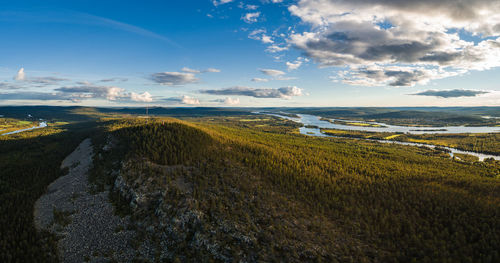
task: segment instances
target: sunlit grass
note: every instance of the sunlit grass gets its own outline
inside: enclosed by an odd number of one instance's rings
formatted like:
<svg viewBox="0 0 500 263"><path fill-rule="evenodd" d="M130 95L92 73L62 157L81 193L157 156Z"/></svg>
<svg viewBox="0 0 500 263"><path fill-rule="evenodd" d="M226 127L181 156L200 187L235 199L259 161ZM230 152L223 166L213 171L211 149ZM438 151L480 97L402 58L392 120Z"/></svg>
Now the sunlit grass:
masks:
<svg viewBox="0 0 500 263"><path fill-rule="evenodd" d="M0 140L10 140L27 139L41 136L45 136L57 134L66 131L66 129L63 129L59 127L44 127L46 128L35 129L18 133L0 136ZM2 131L2 133L3 133L8 131Z"/></svg>
<svg viewBox="0 0 500 263"><path fill-rule="evenodd" d="M444 140L434 139L420 139L408 138L407 141L412 142L426 144L438 145L439 146L451 147L455 148L457 146L454 144Z"/></svg>
<svg viewBox="0 0 500 263"><path fill-rule="evenodd" d="M36 125L38 125L37 122L22 120L10 118L0 118L0 135L18 130L24 129L32 127Z"/></svg>
<svg viewBox="0 0 500 263"><path fill-rule="evenodd" d="M65 125L69 124L69 122L59 121L57 122L51 123L51 124L56 126Z"/></svg>
<svg viewBox="0 0 500 263"><path fill-rule="evenodd" d="M255 119L240 119L239 121L243 122L247 122L262 121L267 121L271 119L261 119L257 118Z"/></svg>
<svg viewBox="0 0 500 263"><path fill-rule="evenodd" d="M391 135L383 138L386 140L394 139L395 138L401 136L401 134L394 134L396 135Z"/></svg>
<svg viewBox="0 0 500 263"><path fill-rule="evenodd" d="M382 127L381 125L377 124L366 123L352 122L348 122L344 124L352 126L371 127Z"/></svg>
<svg viewBox="0 0 500 263"><path fill-rule="evenodd" d="M324 133L337 134L346 134L350 133L347 131L341 130L325 129L320 130Z"/></svg>
<svg viewBox="0 0 500 263"><path fill-rule="evenodd" d="M30 121L18 121L17 124L20 125L28 125L33 123Z"/></svg>

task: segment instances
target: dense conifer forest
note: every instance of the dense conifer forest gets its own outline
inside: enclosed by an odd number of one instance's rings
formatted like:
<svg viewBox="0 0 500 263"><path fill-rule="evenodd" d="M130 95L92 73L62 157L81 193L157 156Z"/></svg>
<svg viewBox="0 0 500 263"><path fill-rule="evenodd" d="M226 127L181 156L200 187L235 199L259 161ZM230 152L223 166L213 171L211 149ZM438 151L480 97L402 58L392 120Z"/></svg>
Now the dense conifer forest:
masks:
<svg viewBox="0 0 500 263"><path fill-rule="evenodd" d="M451 160L444 154L427 149L363 142L357 140L313 138L295 134L292 124L276 127L268 126L263 129L220 118L209 122L196 120L192 123L181 124L173 120L144 124L133 121L118 122L113 128L117 137L128 142L128 159L144 158L156 164L193 166L202 171L189 176L195 192L196 207L207 214L217 214L216 218L227 218L241 222L245 227L254 226L259 233L269 233L258 240L259 248L254 248L266 260L299 260L403 262L413 261L422 262L495 262L499 260L498 252L500 231L498 225L500 184L497 171L482 165L473 165ZM249 202L247 190L256 194L273 192L282 196L284 202L269 215L262 214L273 202ZM145 176L161 181L157 176L174 177L164 180L175 180L175 176L152 170L136 161L127 169L139 169L135 172L127 171L128 176ZM300 242L311 254L309 259L304 254L296 255L286 249L286 243L294 250L299 248L292 245ZM301 227L287 224L289 219L305 223L309 231L296 231ZM224 191L235 188L240 196L227 196ZM321 218L316 226L312 223L316 218ZM246 180L262 182L243 184ZM313 232L321 236L317 238L310 237ZM299 207L301 213L290 213ZM279 218L280 212L290 218ZM241 182L236 181L232 176L240 178ZM241 253L251 253L249 248ZM323 224L332 228L322 228Z"/></svg>
<svg viewBox="0 0 500 263"><path fill-rule="evenodd" d="M0 262L57 262L56 238L50 234L37 232L33 224L33 206L35 202L45 191L47 186L58 177L65 174L60 168L60 164L65 157L74 150L83 139L89 136L95 127L95 123L79 123L68 126L64 129L58 127L42 129L13 135L0 137Z"/></svg>
<svg viewBox="0 0 500 263"><path fill-rule="evenodd" d="M129 227L141 234L139 242L148 239L161 250L163 240L170 242L168 255L155 258L162 261L190 262L232 261L345 262L498 262L500 242L500 175L498 162L461 161L452 159L444 152L435 149L384 144L347 138L320 138L298 134L299 124L266 115L195 116L178 119L158 117L146 118L118 115L105 115L90 109L76 116L69 123L12 135L0 137L0 262L57 262L56 236L36 231L33 224L33 205L53 180L65 173L60 168L61 161L85 138L91 138L95 147L94 166L89 176L96 192L109 189L117 214L132 217L135 225ZM160 227L165 218L178 218L188 212L197 215L196 220L185 224L179 237ZM154 197L146 206L137 205L115 188L118 176L133 190ZM212 250L198 246L199 239L215 246ZM66 119L75 112L53 118L53 123ZM456 137L464 146L469 142ZM154 234L145 230L152 225Z"/></svg>

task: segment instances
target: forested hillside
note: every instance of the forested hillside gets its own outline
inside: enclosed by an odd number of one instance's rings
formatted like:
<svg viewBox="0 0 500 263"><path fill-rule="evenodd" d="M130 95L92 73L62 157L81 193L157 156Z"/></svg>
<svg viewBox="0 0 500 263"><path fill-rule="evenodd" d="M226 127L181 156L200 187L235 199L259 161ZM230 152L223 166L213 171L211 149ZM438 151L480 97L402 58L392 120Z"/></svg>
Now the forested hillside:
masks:
<svg viewBox="0 0 500 263"><path fill-rule="evenodd" d="M122 216L130 215L133 223L125 229L136 233L134 244L137 261L211 262L258 261L321 262L499 262L500 232L498 221L500 213L500 185L498 162L456 161L440 150L379 143L345 138L322 138L305 136L298 133L300 124L264 115L245 115L185 117L181 120L169 118L138 118L103 114L91 108L77 108L54 114L47 128L0 137L0 232L0 262L57 262L57 237L50 234L37 232L33 225L33 203L45 192L46 186L65 172L60 170L61 161L85 138L90 137L94 146L94 167L89 175L95 193L109 188L116 212ZM403 138L426 140L494 148L493 135ZM113 251L109 251L108 258L113 259ZM70 122L60 122L73 117Z"/></svg>
<svg viewBox="0 0 500 263"><path fill-rule="evenodd" d="M89 136L96 127L94 122L68 125L63 128L56 126L8 136L0 136L0 262L57 262L56 238L48 233L41 233L36 231L33 222L33 206L35 202L45 191L47 186L58 177L64 174L60 167L61 162L85 137Z"/></svg>
<svg viewBox="0 0 500 263"><path fill-rule="evenodd" d="M114 199L120 211L135 216L138 231L144 231L142 242L147 239L158 243L156 259L188 261L210 260L230 262L234 260L374 262L495 262L499 260L500 230L498 223L500 212L500 182L496 171L486 166L453 161L443 154L430 149L381 144L356 140L314 138L296 134L294 124L275 126L265 124L249 125L247 121L229 121L223 118L194 119L189 123L171 119L119 121L108 127L110 137L100 145L113 143L115 151L103 151L99 156L93 177L97 184L107 182L116 192ZM114 159L123 161L118 166Z"/></svg>

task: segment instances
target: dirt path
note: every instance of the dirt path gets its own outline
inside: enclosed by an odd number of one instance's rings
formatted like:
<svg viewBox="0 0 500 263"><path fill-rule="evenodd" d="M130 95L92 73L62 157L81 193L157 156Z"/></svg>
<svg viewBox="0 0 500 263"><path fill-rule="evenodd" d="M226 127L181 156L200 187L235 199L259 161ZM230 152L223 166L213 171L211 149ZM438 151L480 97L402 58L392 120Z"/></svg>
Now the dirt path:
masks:
<svg viewBox="0 0 500 263"><path fill-rule="evenodd" d="M113 214L113 208L108 199L108 191L91 195L87 174L92 165L93 149L90 139L86 139L62 162L61 168L69 167L69 173L59 178L49 185L46 193L35 203L34 214L35 224L38 230L44 229L48 230L60 237L58 248L61 262L105 262L112 258L120 262L131 261L136 254L130 244L136 233L126 230L129 220L128 218L121 218Z"/></svg>

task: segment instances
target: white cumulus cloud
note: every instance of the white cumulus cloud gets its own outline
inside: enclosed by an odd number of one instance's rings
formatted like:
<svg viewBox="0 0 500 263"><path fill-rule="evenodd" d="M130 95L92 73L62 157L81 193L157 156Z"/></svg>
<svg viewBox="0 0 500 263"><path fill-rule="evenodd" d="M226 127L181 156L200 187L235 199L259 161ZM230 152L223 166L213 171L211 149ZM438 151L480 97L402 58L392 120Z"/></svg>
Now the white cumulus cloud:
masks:
<svg viewBox="0 0 500 263"><path fill-rule="evenodd" d="M200 104L199 100L195 98L184 95L185 96L182 96L181 102L185 104L194 105Z"/></svg>
<svg viewBox="0 0 500 263"><path fill-rule="evenodd" d="M473 70L486 70L500 66L500 1L482 0L465 1L457 0L426 1L386 0L301 0L288 8L291 13L310 25L310 29L300 32L292 32L289 38L289 43L303 51L305 55L313 59L323 67L347 67L356 80L346 79L345 82L360 83L364 81L371 83L376 82L383 84L390 78L395 79L390 85L412 86L416 83L424 83L443 76L453 76ZM463 39L458 32L464 32L476 38L474 42L469 39ZM401 67L405 70L395 71L392 67ZM369 67L378 67L377 71L370 71ZM433 74L440 71L445 74Z"/></svg>
<svg viewBox="0 0 500 263"><path fill-rule="evenodd" d="M294 62L286 62L287 69L289 70L289 71L298 69L302 64L302 61L298 61L298 60Z"/></svg>
<svg viewBox="0 0 500 263"><path fill-rule="evenodd" d="M151 75L151 80L159 84L163 85L172 86L176 86L194 83L198 82L198 78L196 77L194 73L178 72L158 72L160 73L155 73Z"/></svg>
<svg viewBox="0 0 500 263"><path fill-rule="evenodd" d="M214 6L216 6L229 3L234 1L232 0L215 0L212 2Z"/></svg>
<svg viewBox="0 0 500 263"><path fill-rule="evenodd" d="M13 78L18 81L22 81L25 80L26 75L25 77L25 75L24 68L20 68L17 73L15 77Z"/></svg>
<svg viewBox="0 0 500 263"><path fill-rule="evenodd" d="M133 92L131 92L131 97L130 97L132 101L143 102L152 102L153 100L151 94L149 92L145 92L141 94Z"/></svg>
<svg viewBox="0 0 500 263"><path fill-rule="evenodd" d="M257 22L258 18L259 17L261 13L259 12L250 12L252 13L248 13L242 16L241 19L247 23L253 23Z"/></svg>
<svg viewBox="0 0 500 263"><path fill-rule="evenodd" d="M238 98L232 98L228 97L224 99L224 103L228 105L236 105L240 104L240 99Z"/></svg>

